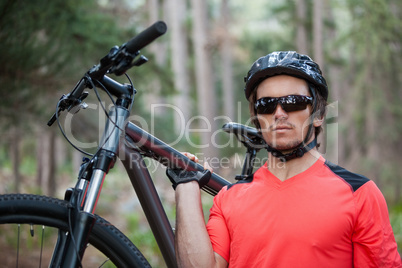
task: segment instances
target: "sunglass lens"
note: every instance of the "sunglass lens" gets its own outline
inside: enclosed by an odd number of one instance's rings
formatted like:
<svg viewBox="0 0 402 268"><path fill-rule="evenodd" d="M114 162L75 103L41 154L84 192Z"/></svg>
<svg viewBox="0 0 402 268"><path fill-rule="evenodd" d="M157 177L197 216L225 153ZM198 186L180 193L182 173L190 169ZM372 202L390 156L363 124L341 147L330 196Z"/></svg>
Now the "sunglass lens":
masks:
<svg viewBox="0 0 402 268"><path fill-rule="evenodd" d="M272 114L275 110L277 103L266 103L268 104L258 106L257 110L257 114Z"/></svg>
<svg viewBox="0 0 402 268"><path fill-rule="evenodd" d="M289 112L300 111L306 109L308 103L302 102L298 102L300 103L282 103L282 106L285 111L285 112Z"/></svg>

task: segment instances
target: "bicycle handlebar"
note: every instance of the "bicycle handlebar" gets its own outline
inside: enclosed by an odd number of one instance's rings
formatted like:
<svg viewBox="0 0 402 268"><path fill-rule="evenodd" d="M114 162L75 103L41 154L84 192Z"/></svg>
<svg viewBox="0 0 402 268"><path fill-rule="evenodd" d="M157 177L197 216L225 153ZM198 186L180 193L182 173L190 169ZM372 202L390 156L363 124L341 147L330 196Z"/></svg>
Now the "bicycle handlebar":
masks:
<svg viewBox="0 0 402 268"><path fill-rule="evenodd" d="M167 29L166 24L162 21L158 21L141 32L130 40L119 47L116 46L112 48L108 54L100 60L100 63L92 68L88 71L88 75L93 79L100 80L105 74L109 73L113 73L117 75L122 75L129 69L133 66L138 66L148 61L145 57L141 58L139 61L132 63L133 59L139 54L139 50L143 48L165 33Z"/></svg>
<svg viewBox="0 0 402 268"><path fill-rule="evenodd" d="M59 114L66 109L69 111L76 106L81 104L82 100L88 95L83 96L84 89L92 86L87 84L87 79L101 80L105 82L105 76L108 72L120 75L130 68L134 65L138 66L141 64L146 62L146 58L141 59L136 65L136 63L132 64L132 60L139 54L139 50L145 47L167 31L167 27L164 21L158 21L153 24L124 44L119 47L113 47L108 54L100 60L100 63L91 68L86 74L83 79L81 79L70 93L61 97L60 101L60 105L47 124L50 126L55 122ZM114 93L127 94L124 90L122 91L111 92Z"/></svg>
<svg viewBox="0 0 402 268"><path fill-rule="evenodd" d="M166 24L162 21L157 21L152 25L130 40L125 44L125 46L128 52L132 53L136 53L136 52L149 44L157 38L162 35L166 32L167 28Z"/></svg>

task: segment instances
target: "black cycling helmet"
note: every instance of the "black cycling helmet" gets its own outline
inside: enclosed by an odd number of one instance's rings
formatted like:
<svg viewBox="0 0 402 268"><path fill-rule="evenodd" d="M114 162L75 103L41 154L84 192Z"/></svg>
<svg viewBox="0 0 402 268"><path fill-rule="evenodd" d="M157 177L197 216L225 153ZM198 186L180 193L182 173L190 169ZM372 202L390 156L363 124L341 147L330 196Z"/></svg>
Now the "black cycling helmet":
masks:
<svg viewBox="0 0 402 268"><path fill-rule="evenodd" d="M273 52L256 60L253 64L244 80L246 84L244 89L247 100L260 82L261 83L265 78L283 74L300 78L306 80L313 85L314 85L319 94L327 101L328 95L328 89L326 81L322 75L319 65L312 60L309 56L298 53L294 51L280 51L276 52Z"/></svg>

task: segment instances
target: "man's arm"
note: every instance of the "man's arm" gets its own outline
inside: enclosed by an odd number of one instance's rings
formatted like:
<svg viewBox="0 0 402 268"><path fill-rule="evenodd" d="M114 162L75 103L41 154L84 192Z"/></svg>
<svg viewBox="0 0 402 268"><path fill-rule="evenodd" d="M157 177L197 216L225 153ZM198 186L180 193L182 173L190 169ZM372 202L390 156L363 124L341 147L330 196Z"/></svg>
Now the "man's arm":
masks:
<svg viewBox="0 0 402 268"><path fill-rule="evenodd" d="M358 215L352 240L353 244L354 262L355 267L402 267L402 261L397 250L397 246L389 219L388 211L386 202L381 192L374 183L369 181L355 192Z"/></svg>
<svg viewBox="0 0 402 268"><path fill-rule="evenodd" d="M191 182L179 184L176 189L176 220L175 243L176 257L179 267L227 267L228 265L225 259L213 251L212 245L205 225L201 201L200 190L198 183L195 181L191 181Z"/></svg>

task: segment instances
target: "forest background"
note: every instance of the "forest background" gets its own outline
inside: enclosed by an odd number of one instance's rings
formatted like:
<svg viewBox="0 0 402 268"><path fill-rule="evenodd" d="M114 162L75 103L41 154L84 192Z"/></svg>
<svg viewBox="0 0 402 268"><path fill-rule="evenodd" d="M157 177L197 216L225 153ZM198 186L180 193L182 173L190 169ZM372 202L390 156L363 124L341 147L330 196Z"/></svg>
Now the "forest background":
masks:
<svg viewBox="0 0 402 268"><path fill-rule="evenodd" d="M376 182L387 200L393 227L398 244L402 245L402 202L401 198L402 150L402 105L401 0L282 0L272 1L212 0L204 1L169 0L130 1L120 0L62 0L42 1L0 0L0 192L33 192L61 197L66 186L73 185L82 155L76 151L62 138L56 126L49 129L46 125L61 95L69 92L86 71L95 64L115 45L120 45L156 21L163 20L168 24L168 32L142 51L150 62L127 73L132 76L137 93L133 120L145 129L180 150L196 153L201 160L220 159L214 171L231 181L240 171L245 149L230 136L220 130L224 122L233 121L249 125L248 105L243 94L243 78L254 60L275 50L293 50L310 55L321 66L330 88L330 103L325 135L322 139L322 153L330 160L348 169L365 175ZM127 187L122 168L118 165L106 183L103 193L109 201L117 198L126 221L120 224L126 228L133 238L138 238L135 229L146 225L141 215L137 217L138 205L133 199L134 192ZM85 150L93 151L104 123L101 119L99 105L94 97L88 99L89 108L74 116L72 126L68 128L69 137ZM173 208L173 191L165 178L164 169L150 162L151 172L160 178L155 182L165 205ZM151 238L143 240L156 267L160 257ZM100 211L108 211L109 203L100 204ZM207 214L210 200L205 205Z"/></svg>

